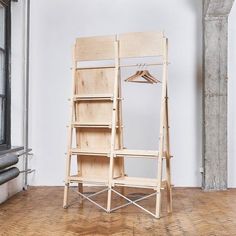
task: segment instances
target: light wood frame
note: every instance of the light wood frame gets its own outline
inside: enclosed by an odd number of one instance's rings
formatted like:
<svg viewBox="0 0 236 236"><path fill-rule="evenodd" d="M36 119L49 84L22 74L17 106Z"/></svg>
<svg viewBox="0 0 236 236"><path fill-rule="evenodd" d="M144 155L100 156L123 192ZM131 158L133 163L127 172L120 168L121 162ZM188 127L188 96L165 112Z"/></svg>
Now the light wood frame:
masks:
<svg viewBox="0 0 236 236"><path fill-rule="evenodd" d="M147 33L130 33L117 36L104 36L84 38L78 38L74 47L73 54L73 83L71 105L71 120L68 130L68 142L66 162L66 175L63 207L68 208L68 191L71 183L78 183L78 189L77 193L81 196L81 200L86 199L107 212L111 212L128 205L133 204L157 218L160 218L161 208L161 199L162 189L166 189L167 193L167 209L169 213L172 212L172 192L170 159L171 161L169 134L168 91L168 40L162 32ZM154 151L148 150L132 150L124 149L123 142L123 133L121 87L120 68L129 65L120 65L120 59L131 57L146 57L149 56L159 56L163 59L161 63L155 63L163 68L160 120L159 150ZM124 172L124 158L132 157L153 158L157 161L158 165L156 178L151 179L143 178L134 178L126 176ZM137 204L137 202L147 198L149 195L134 201L126 197L123 191L120 193L115 188L116 186L149 188L155 190L150 196L156 196L156 205L155 214ZM95 194L107 191L107 204L106 208L93 201L90 196L83 195L83 185L85 183L102 185L106 188ZM85 68L79 67L81 61L86 61L109 60L115 61L113 65L98 67L89 67ZM112 208L112 192L124 198L128 203L118 207ZM78 171L77 175L71 175L71 160L73 156L77 157L77 165ZM163 179L163 168L166 167L166 180ZM76 147L72 146L75 139ZM167 165L162 165L164 160Z"/></svg>

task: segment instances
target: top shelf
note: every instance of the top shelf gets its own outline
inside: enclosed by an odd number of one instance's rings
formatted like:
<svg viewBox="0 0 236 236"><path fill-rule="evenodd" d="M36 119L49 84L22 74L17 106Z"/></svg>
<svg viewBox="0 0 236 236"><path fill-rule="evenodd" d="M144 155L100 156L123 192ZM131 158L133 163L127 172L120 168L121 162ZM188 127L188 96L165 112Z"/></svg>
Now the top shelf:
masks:
<svg viewBox="0 0 236 236"><path fill-rule="evenodd" d="M93 67L89 66L85 67L87 66L83 67L77 67L76 70L83 70L98 69L113 69L116 67L114 66L95 66Z"/></svg>

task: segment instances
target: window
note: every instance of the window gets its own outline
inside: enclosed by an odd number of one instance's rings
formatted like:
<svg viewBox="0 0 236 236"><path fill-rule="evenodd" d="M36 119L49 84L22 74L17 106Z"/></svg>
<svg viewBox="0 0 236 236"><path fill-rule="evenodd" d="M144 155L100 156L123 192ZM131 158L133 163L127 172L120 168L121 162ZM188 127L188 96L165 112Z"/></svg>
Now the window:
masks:
<svg viewBox="0 0 236 236"><path fill-rule="evenodd" d="M10 75L9 71L10 67L9 61L10 35L10 5L5 5L0 2L0 150L6 149L10 147Z"/></svg>

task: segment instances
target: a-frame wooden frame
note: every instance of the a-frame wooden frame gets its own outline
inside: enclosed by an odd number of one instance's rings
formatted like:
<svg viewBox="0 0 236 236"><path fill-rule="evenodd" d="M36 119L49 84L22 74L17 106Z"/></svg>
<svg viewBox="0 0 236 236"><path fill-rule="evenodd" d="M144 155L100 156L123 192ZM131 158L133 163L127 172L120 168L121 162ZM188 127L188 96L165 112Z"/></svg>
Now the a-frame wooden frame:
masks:
<svg viewBox="0 0 236 236"><path fill-rule="evenodd" d="M73 60L73 96L71 100L71 105L72 111L68 134L68 144L64 198L63 206L68 208L68 191L71 183L78 183L78 189L77 193L81 196L81 200L86 199L107 212L111 212L128 205L133 204L141 209L157 218L160 218L161 206L161 192L164 187L167 192L167 206L168 212L172 212L172 193L170 163L171 157L170 151L169 130L168 95L168 41L163 33L151 33L130 33L117 36L105 36L82 38L78 38L74 47ZM160 121L159 150L134 150L124 149L123 142L122 101L120 70L123 67L128 67L134 65L121 65L120 60L125 58L134 57L145 57L148 56L157 56L161 58L162 62L150 64L163 67ZM124 158L131 157L152 158L156 160L158 164L156 178L134 178L126 176L124 172ZM140 188L149 188L155 191L151 194L134 201L126 197L123 192L117 191L116 186ZM136 203L151 196L156 196L156 207L154 214ZM83 195L83 183L104 185L106 187L102 190L89 196ZM81 67L83 61L96 61L99 60L113 60L112 65L100 66L91 66ZM90 198L101 193L107 191L107 203L106 207L102 206ZM126 204L112 208L112 192L127 200ZM78 173L75 175L71 175L71 160L73 156L77 157L77 163ZM163 167L166 167L166 180L163 179ZM76 139L76 147L73 147L73 140ZM162 165L164 160L167 165Z"/></svg>

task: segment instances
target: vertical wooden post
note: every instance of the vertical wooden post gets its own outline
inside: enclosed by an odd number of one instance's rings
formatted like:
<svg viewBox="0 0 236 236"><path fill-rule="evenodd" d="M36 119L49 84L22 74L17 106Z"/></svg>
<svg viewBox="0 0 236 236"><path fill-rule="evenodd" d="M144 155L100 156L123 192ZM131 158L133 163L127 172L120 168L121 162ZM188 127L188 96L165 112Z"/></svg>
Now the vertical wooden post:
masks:
<svg viewBox="0 0 236 236"><path fill-rule="evenodd" d="M115 69L114 88L113 98L112 115L112 121L111 138L110 155L109 170L109 174L108 187L109 187L108 191L107 210L109 212L110 212L111 206L111 193L113 174L114 156L114 152L116 141L116 120L117 116L118 96L118 90L119 70L119 47L117 39L116 40L114 43L115 51Z"/></svg>
<svg viewBox="0 0 236 236"><path fill-rule="evenodd" d="M118 104L118 115L119 137L119 149L123 149L124 148L123 137L123 124L122 107L122 87L120 67L118 73L119 80L118 91L118 99L119 97ZM124 157L119 157L119 164L122 172L121 175L123 177L125 176L124 163ZM124 186L121 186L121 192L123 196L124 194Z"/></svg>
<svg viewBox="0 0 236 236"><path fill-rule="evenodd" d="M72 144L73 130L72 123L74 122L75 116L75 107L73 98L72 96L70 103L71 101L71 107L70 105L71 113L71 121L68 128L68 134L67 147L66 166L66 173L65 184L64 195L63 206L65 209L68 205L68 197L69 183L70 185L69 179L71 167L71 152ZM72 75L73 79L72 86L72 94L74 97L75 92L76 68L76 60L75 56L76 50L76 46L74 46L73 49L73 62Z"/></svg>
<svg viewBox="0 0 236 236"><path fill-rule="evenodd" d="M161 201L161 189L162 179L163 159L164 139L164 127L166 116L166 93L167 73L167 65L168 61L167 56L167 39L163 37L163 70L162 89L161 105L160 122L160 127L159 146L158 166L157 175L157 180L158 184L157 185L156 204L156 217L160 219Z"/></svg>
<svg viewBox="0 0 236 236"><path fill-rule="evenodd" d="M171 173L170 152L170 148L169 131L169 120L168 97L168 91L166 91L166 110L165 117L166 115L165 122L165 126L164 124L165 130L165 143L166 161L166 169L167 191L167 207L168 213L172 212L172 195L171 178Z"/></svg>
<svg viewBox="0 0 236 236"><path fill-rule="evenodd" d="M122 94L122 86L120 74L120 69L119 71L119 77L118 94L118 99L119 97L118 104L118 117L119 123L118 121L119 125L118 123L119 129L119 149L123 149L124 148L123 137L123 121L122 116L123 118L122 113L122 98L121 100ZM120 158L120 164L122 167L122 176L124 176L124 158Z"/></svg>

